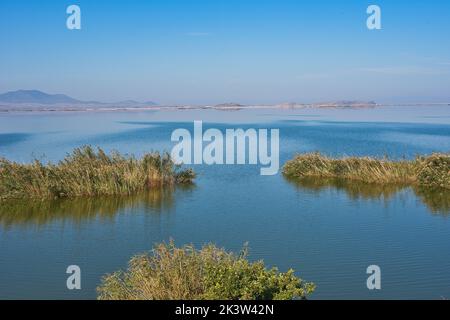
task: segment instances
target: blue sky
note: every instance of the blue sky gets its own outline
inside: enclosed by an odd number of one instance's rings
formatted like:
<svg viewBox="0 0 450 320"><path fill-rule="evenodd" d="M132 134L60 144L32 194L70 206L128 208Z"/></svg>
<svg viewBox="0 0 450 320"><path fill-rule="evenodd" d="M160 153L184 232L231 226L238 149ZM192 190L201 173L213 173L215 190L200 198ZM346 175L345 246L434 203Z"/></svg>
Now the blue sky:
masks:
<svg viewBox="0 0 450 320"><path fill-rule="evenodd" d="M150 100L170 104L210 104L226 102L255 103L274 103L291 101L312 102L344 99L373 100L380 102L450 102L450 1L381 1L341 0L292 1L282 0L216 0L90 1L0 0L0 92L21 89L37 89L52 93L65 93L79 99L111 101L130 99L145 101ZM380 5L382 12L382 30L369 31L366 27L366 8L371 4ZM82 30L68 30L66 26L66 7L72 4L80 5L82 17Z"/></svg>

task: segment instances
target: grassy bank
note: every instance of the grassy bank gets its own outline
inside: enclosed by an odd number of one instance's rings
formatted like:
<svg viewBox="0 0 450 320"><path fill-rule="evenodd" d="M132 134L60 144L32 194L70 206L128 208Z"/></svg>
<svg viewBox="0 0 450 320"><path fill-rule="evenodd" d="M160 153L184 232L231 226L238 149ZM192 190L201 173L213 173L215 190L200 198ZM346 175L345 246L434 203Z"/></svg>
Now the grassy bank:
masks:
<svg viewBox="0 0 450 320"><path fill-rule="evenodd" d="M45 164L37 160L30 164L22 164L4 159L0 159L0 199L14 199L35 198L40 199L106 195L129 195L137 192L170 185L191 183L196 176L192 170L182 170L175 165L168 154L150 153L138 159L133 156L125 156L115 152L108 156L101 148L95 149L89 146L85 146L77 149L56 164L49 163Z"/></svg>
<svg viewBox="0 0 450 320"><path fill-rule="evenodd" d="M392 161L388 159L379 159L367 157L358 158L356 157L350 157L339 159L330 158L319 153L301 154L289 161L283 166L283 173L286 177L300 179L309 177L332 178L360 181L367 183L378 184L389 184L412 185L428 188L439 188L450 189L450 154L434 154L424 157L418 157L414 160Z"/></svg>
<svg viewBox="0 0 450 320"><path fill-rule="evenodd" d="M200 251L190 246L178 248L171 242L167 244L160 244L154 247L152 253L135 256L130 260L128 270L115 272L104 277L101 284L98 288L98 298L108 300L176 300L183 299L192 300L211 299L236 300L240 299L251 300L259 300L305 298L314 291L315 286L311 283L306 283L295 276L292 270L282 274L276 268L266 269L262 261L251 263L246 258L247 249L243 250L240 255L229 253L212 245L206 245Z"/></svg>

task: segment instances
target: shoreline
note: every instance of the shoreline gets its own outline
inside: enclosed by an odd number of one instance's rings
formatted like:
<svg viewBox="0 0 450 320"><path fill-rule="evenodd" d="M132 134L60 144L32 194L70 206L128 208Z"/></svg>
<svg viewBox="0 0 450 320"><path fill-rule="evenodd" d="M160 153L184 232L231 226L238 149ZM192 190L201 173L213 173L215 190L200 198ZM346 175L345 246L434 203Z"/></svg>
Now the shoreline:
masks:
<svg viewBox="0 0 450 320"><path fill-rule="evenodd" d="M23 113L58 113L95 112L128 112L151 111L179 111L202 110L230 111L253 110L303 110L307 109L312 110L350 110L373 109L385 107L423 107L446 106L450 107L450 103L431 103L427 104L419 103L413 103L409 104L386 104L364 105L343 105L321 104L300 104L292 106L276 105L256 105L234 106L159 106L137 107L97 107L83 106L79 107L69 106L52 107L46 106L20 106L10 107L0 105L0 114Z"/></svg>

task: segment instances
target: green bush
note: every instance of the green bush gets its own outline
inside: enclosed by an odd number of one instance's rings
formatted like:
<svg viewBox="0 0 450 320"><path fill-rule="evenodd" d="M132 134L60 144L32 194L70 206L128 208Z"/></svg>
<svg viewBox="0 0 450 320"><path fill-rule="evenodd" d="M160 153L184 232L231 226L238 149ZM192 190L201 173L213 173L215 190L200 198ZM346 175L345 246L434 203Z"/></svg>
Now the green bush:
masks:
<svg viewBox="0 0 450 320"><path fill-rule="evenodd" d="M288 299L305 298L314 291L314 284L304 282L295 276L293 269L283 274L275 268L267 269L262 261L252 263L247 260L247 250L244 248L240 255L229 253L212 245L206 245L200 251L191 246L185 246L177 249L172 241L168 244L159 244L153 249L152 254L145 254L136 256L131 259L127 271L119 271L105 276L98 288L98 298L108 300L176 300L180 299L197 300L215 300L219 299L230 300L251 300Z"/></svg>

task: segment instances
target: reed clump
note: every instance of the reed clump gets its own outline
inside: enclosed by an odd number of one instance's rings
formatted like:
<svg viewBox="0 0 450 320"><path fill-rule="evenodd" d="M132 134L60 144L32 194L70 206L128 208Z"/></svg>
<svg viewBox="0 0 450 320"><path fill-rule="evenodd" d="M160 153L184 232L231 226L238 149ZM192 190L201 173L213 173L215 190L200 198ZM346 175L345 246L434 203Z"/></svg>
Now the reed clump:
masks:
<svg viewBox="0 0 450 320"><path fill-rule="evenodd" d="M418 157L416 161L415 170L415 174L417 181L418 185L422 187L440 188L449 189L450 187L450 154L437 154L437 153L427 157Z"/></svg>
<svg viewBox="0 0 450 320"><path fill-rule="evenodd" d="M416 185L421 187L450 189L450 154L444 154L438 153L427 156L418 157L414 160L406 160L394 161L387 159L379 159L368 157L348 157L340 159L336 159L328 157L319 153L299 154L293 159L287 162L283 168L283 173L286 177L299 179L308 177L331 178L345 179L366 182L364 183L383 184Z"/></svg>
<svg viewBox="0 0 450 320"><path fill-rule="evenodd" d="M143 254L134 257L130 260L128 270L116 272L103 277L101 284L97 289L99 300L190 300L257 300L305 298L314 291L315 286L311 283L306 283L295 276L293 269L283 274L275 268L267 269L262 261L251 263L246 258L248 252L245 248L238 256L210 244L198 250L191 246L184 246L178 249L171 240L169 244L163 243L155 246L151 254Z"/></svg>
<svg viewBox="0 0 450 320"><path fill-rule="evenodd" d="M140 160L133 156L125 156L113 151L109 156L100 148L95 149L90 146L84 146L74 150L62 160L55 164L51 163L45 164L38 160L28 164L23 164L0 158L0 200L32 198L42 199L55 198L66 198L82 196L117 195L130 195L137 192L170 185L191 183L196 176L191 169L183 170L173 162L169 154L151 153L145 154Z"/></svg>

